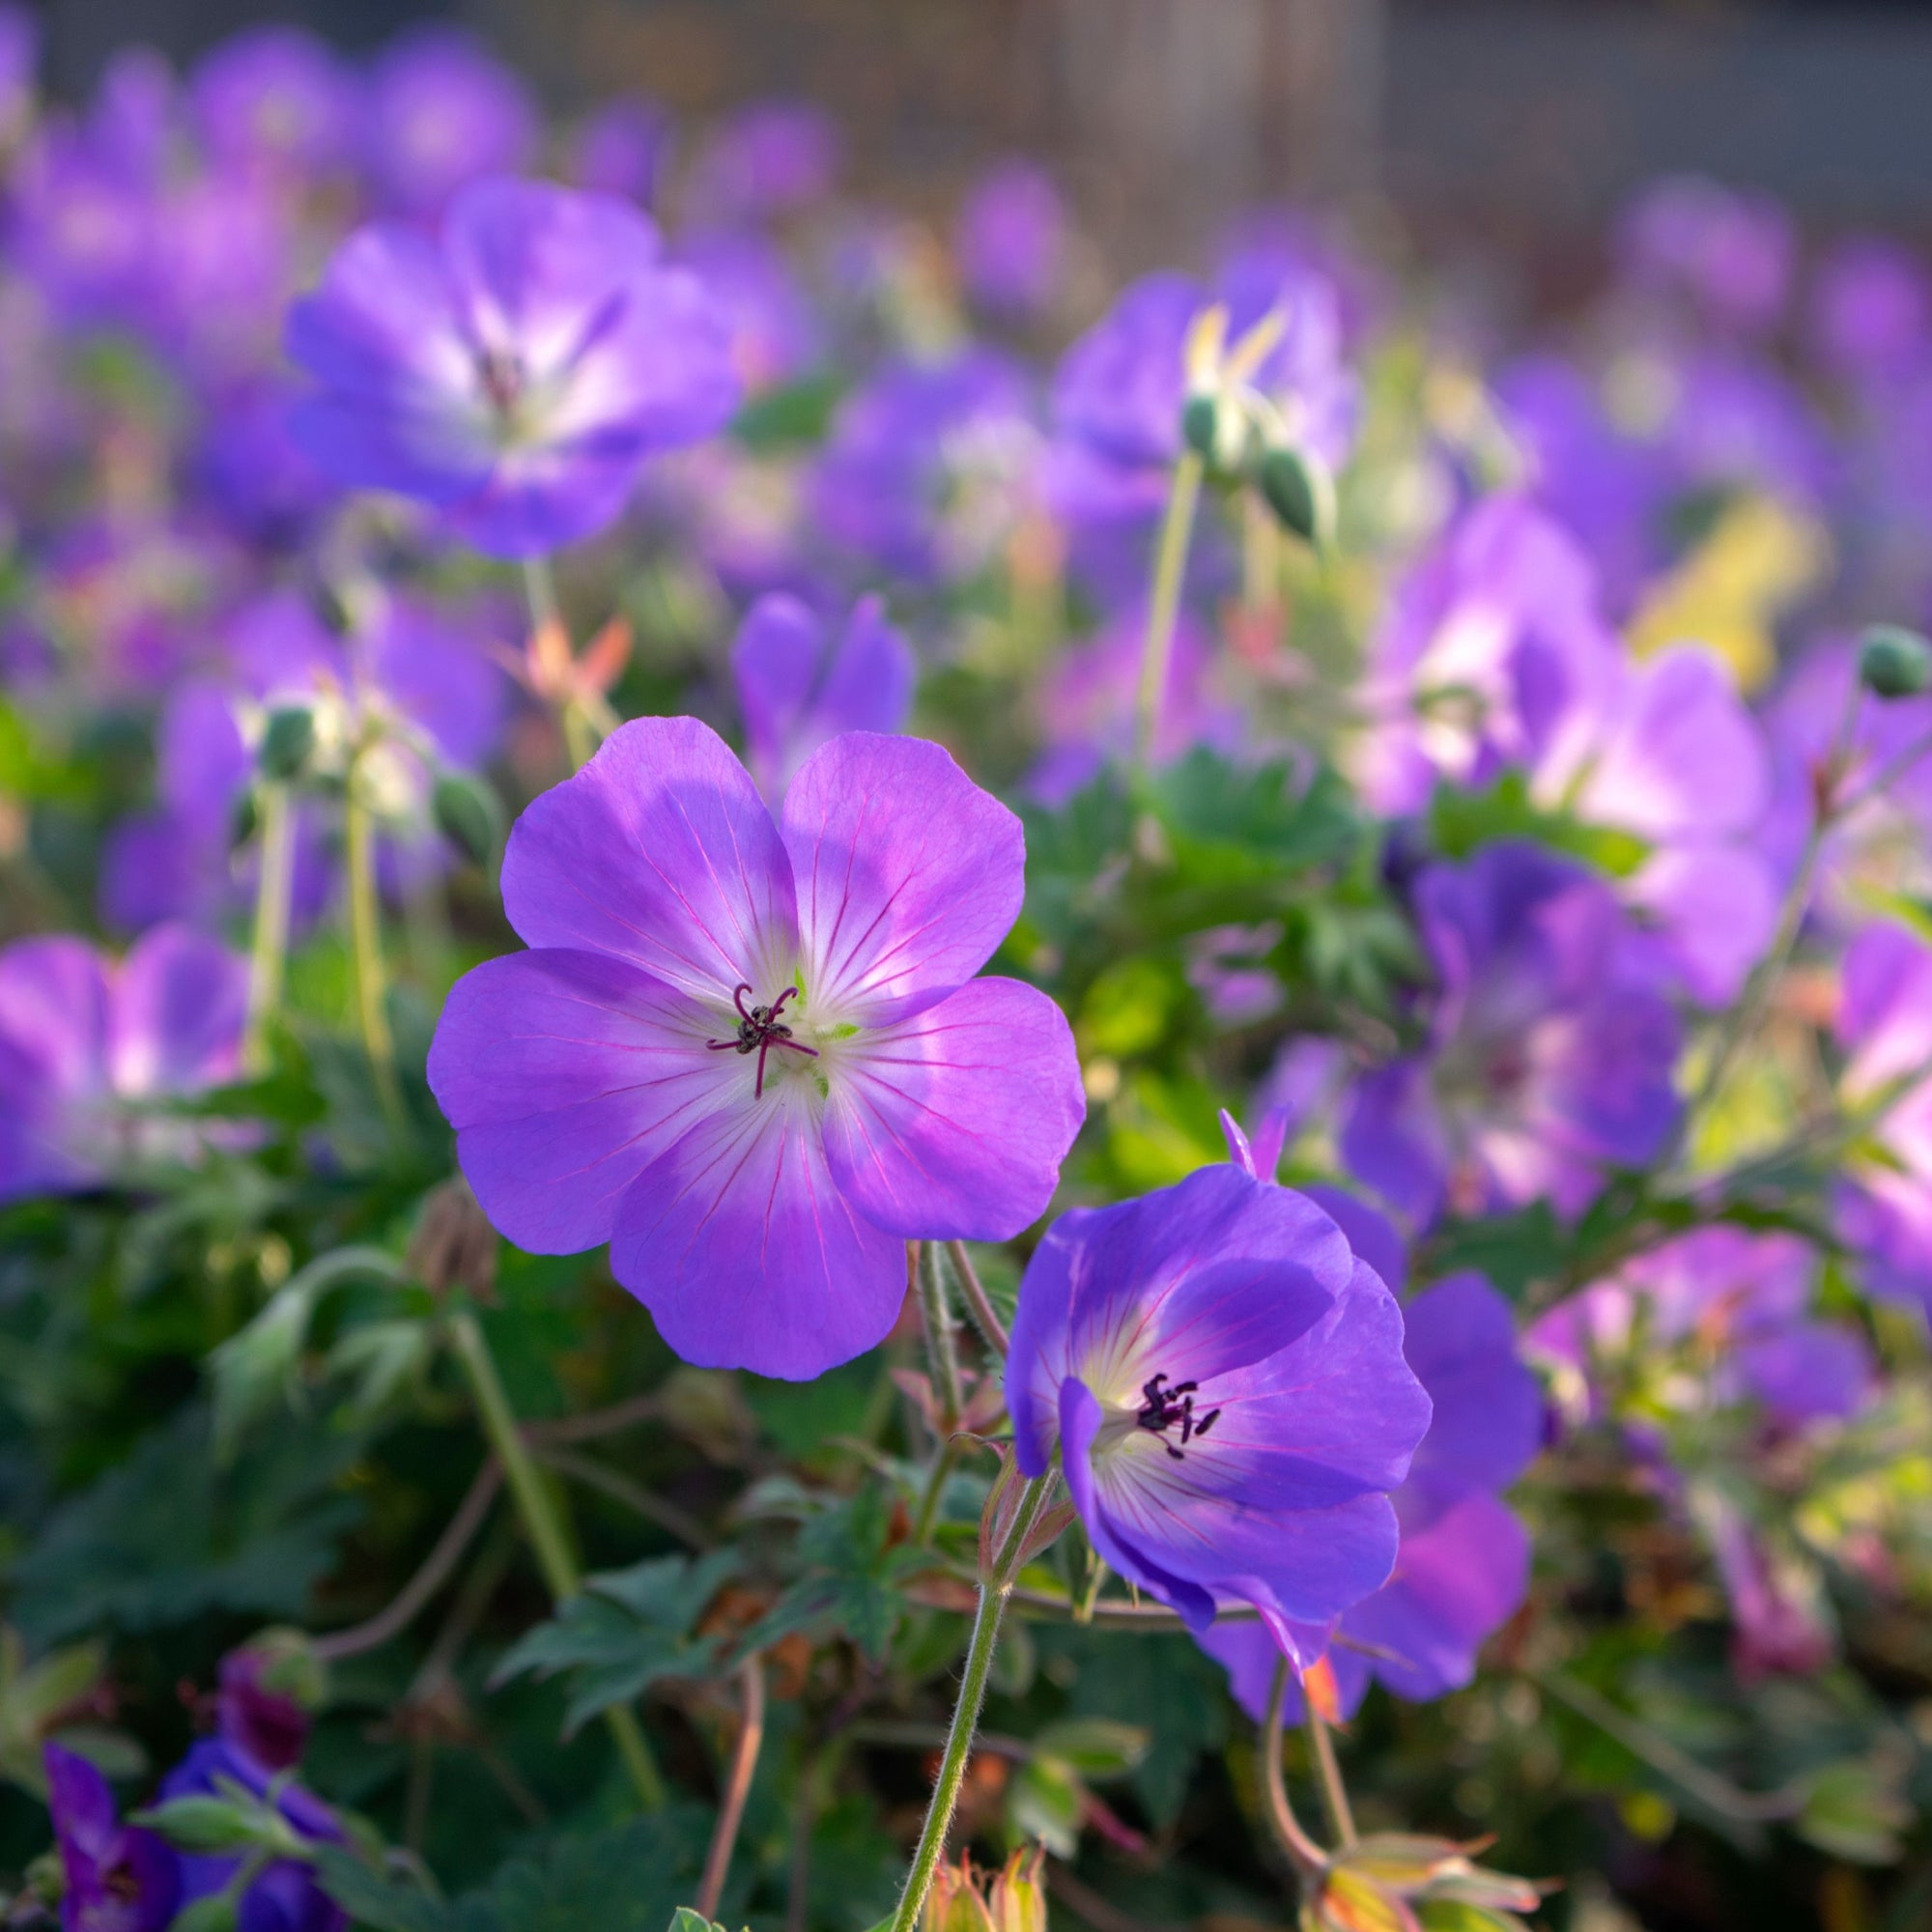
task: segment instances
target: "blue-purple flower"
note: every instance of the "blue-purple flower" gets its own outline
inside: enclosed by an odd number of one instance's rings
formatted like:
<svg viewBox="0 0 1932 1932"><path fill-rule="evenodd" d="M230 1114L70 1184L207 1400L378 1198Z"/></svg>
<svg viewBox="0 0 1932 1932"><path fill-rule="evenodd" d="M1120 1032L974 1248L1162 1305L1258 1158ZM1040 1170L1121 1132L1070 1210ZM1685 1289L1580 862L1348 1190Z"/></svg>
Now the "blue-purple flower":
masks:
<svg viewBox="0 0 1932 1932"><path fill-rule="evenodd" d="M514 173L526 164L536 144L538 128L533 102L518 78L470 35L446 26L425 25L398 35L384 51L371 72L366 158L384 201L401 213L415 217L435 217L463 185L487 176Z"/></svg>
<svg viewBox="0 0 1932 1932"><path fill-rule="evenodd" d="M49 1786L48 1800L65 1883L59 1915L63 1932L165 1932L183 1899L180 1861L174 1851L152 1831L122 1823L109 1785L100 1771L88 1760L54 1743L43 1746L43 1763Z"/></svg>
<svg viewBox="0 0 1932 1932"><path fill-rule="evenodd" d="M991 315L1024 321L1038 315L1051 301L1065 273L1068 217L1064 200L1046 171L1024 159L1009 159L993 165L973 184L958 213L953 241L954 257L969 299Z"/></svg>
<svg viewBox="0 0 1932 1932"><path fill-rule="evenodd" d="M496 1226L526 1249L558 1254L611 1241L613 1273L650 1308L667 1342L688 1360L803 1380L871 1348L889 1329L903 1296L908 1237L1010 1237L1043 1211L1085 1108L1070 1031L1054 1003L1025 984L976 975L1017 917L1024 888L1020 824L929 742L851 732L820 748L792 780L776 822L748 773L712 730L690 718L627 724L576 777L536 800L513 830L502 870L505 912L531 951L489 961L457 982L440 1023L428 1068L469 1180Z"/></svg>
<svg viewBox="0 0 1932 1932"><path fill-rule="evenodd" d="M1332 1620L1385 1581L1397 1549L1397 1524L1387 1493L1402 1482L1429 1422L1429 1401L1402 1358L1402 1318L1388 1290L1354 1255L1337 1224L1310 1200L1227 1166L1203 1169L1177 1185L1123 1205L1067 1212L1049 1229L1023 1278L1005 1383L1020 1469L1037 1476L1051 1468L1056 1450L1093 1548L1122 1577L1170 1605L1199 1633L1229 1604L1252 1605L1288 1656L1309 1662Z"/></svg>
<svg viewBox="0 0 1932 1932"><path fill-rule="evenodd" d="M236 33L213 49L196 66L188 87L195 124L212 160L221 167L258 168L299 179L343 170L355 160L367 108L360 80L320 38L293 25L266 24Z"/></svg>
<svg viewBox="0 0 1932 1932"><path fill-rule="evenodd" d="M801 765L825 743L848 730L894 733L902 727L911 704L917 667L910 646L888 619L877 596L859 599L841 628L836 628L795 596L771 592L750 609L731 646L732 671L745 726L749 765L766 798L778 801Z"/></svg>
<svg viewBox="0 0 1932 1932"><path fill-rule="evenodd" d="M271 1804L298 1838L316 1844L340 1843L344 1830L329 1807L302 1786L278 1775L225 1738L206 1738L193 1745L182 1762L161 1781L160 1801L221 1795L221 1780L237 1784L258 1801ZM272 1858L242 1889L238 1902L237 1932L341 1932L349 1925L349 1915L320 1888L310 1864L298 1859ZM241 1854L183 1855L178 1858L184 1905L226 1890L243 1864Z"/></svg>
<svg viewBox="0 0 1932 1932"><path fill-rule="evenodd" d="M738 400L725 333L696 277L663 265L655 226L630 203L532 183L493 178L458 191L435 236L388 222L361 228L337 252L318 291L297 304L289 319L288 351L317 385L298 408L297 431L314 460L340 482L410 496L440 510L463 539L493 555L539 554L606 526L625 508L647 457L721 428Z"/></svg>
<svg viewBox="0 0 1932 1932"><path fill-rule="evenodd" d="M77 937L54 936L21 939L0 951L0 1201L91 1188L147 1162L193 1158L203 1141L196 1122L167 1119L156 1104L200 1093L233 1079L239 1070L246 994L246 964L217 941L175 925L162 925L146 934L118 964Z"/></svg>
<svg viewBox="0 0 1932 1932"><path fill-rule="evenodd" d="M1681 1030L1651 963L1608 887L1580 867L1542 847L1509 839L1484 848L1465 864L1428 866L1413 883L1415 913L1436 984L1428 998L1428 1044L1357 1079L1344 1101L1340 1144L1349 1170L1417 1228L1445 1210L1470 1215L1548 1199L1560 1214L1576 1214L1595 1197L1609 1167L1641 1165L1659 1151L1676 1122L1679 1104L1673 1082Z"/></svg>

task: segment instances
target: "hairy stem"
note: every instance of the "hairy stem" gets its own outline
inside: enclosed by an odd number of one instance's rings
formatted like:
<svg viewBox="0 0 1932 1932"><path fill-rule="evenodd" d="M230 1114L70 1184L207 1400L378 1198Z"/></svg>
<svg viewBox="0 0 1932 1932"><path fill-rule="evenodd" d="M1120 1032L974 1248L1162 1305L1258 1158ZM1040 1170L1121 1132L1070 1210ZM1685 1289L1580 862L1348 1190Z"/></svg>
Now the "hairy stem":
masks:
<svg viewBox="0 0 1932 1932"><path fill-rule="evenodd" d="M972 1744L996 1650L1002 1617L1030 1537L1055 1481L1052 1472L1030 1480L1021 1497L1007 1537L980 1589L979 1602L965 1661L960 1688L932 1796L909 1874L890 1925L890 1932L910 1932L920 1918L945 1846L971 1754Z"/></svg>
<svg viewBox="0 0 1932 1932"><path fill-rule="evenodd" d="M545 1581L554 1601L560 1603L578 1593L582 1579L554 1500L528 1451L482 1331L473 1315L464 1309L451 1318L450 1330L455 1350L471 1384L479 1417L502 1468ZM668 1793L634 1712L626 1707L614 1707L606 1713L608 1723L644 1809L655 1810L667 1804Z"/></svg>
<svg viewBox="0 0 1932 1932"><path fill-rule="evenodd" d="M1306 1727L1327 1819L1336 1841L1344 1847L1355 1844L1357 1835L1350 1804L1335 1749L1332 1731L1312 1698L1305 1695L1307 1714Z"/></svg>
<svg viewBox="0 0 1932 1932"><path fill-rule="evenodd" d="M962 1240L952 1239L946 1243L947 1254L952 1263L972 1318L989 1348L1003 1357L1009 1351L1009 1337L976 1271Z"/></svg>
<svg viewBox="0 0 1932 1932"><path fill-rule="evenodd" d="M961 1416L963 1401L953 1321L937 1243L929 1240L909 1244L909 1254L916 1279L942 1444L950 1438Z"/></svg>
<svg viewBox="0 0 1932 1932"><path fill-rule="evenodd" d="M1151 761L1155 730L1166 684L1194 520L1204 473L1202 457L1190 449L1183 451L1176 463L1167 504L1158 538L1136 707L1134 765L1144 771Z"/></svg>
<svg viewBox="0 0 1932 1932"><path fill-rule="evenodd" d="M242 1063L246 1072L258 1076L268 1069L268 1031L280 1008L289 939L294 867L294 810L288 787L278 783L264 783L260 793L259 870L249 968L247 1015Z"/></svg>
<svg viewBox="0 0 1932 1932"><path fill-rule="evenodd" d="M386 1009L386 978L383 954L374 862L374 827L366 802L361 796L357 771L351 765L345 808L349 912L358 1022L380 1103L391 1130L400 1133L406 1122Z"/></svg>
<svg viewBox="0 0 1932 1932"><path fill-rule="evenodd" d="M1278 1662L1265 1720L1260 1738L1261 1771L1269 1821L1284 1851L1303 1880L1325 1868L1326 1856L1300 1825L1289 1798L1283 1763L1284 1706L1290 1666L1285 1657Z"/></svg>
<svg viewBox="0 0 1932 1932"><path fill-rule="evenodd" d="M742 1701L740 1725L696 1901L696 1911L708 1921L715 1918L761 1747L765 1720L765 1687L761 1661L753 1655L739 1668Z"/></svg>

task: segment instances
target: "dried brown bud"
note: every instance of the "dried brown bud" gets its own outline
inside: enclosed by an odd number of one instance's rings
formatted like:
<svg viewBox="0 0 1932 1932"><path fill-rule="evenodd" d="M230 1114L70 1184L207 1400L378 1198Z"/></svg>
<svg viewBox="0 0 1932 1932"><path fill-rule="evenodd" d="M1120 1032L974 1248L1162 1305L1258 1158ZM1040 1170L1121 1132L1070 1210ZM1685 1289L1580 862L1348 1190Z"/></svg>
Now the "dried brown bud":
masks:
<svg viewBox="0 0 1932 1932"><path fill-rule="evenodd" d="M453 1176L425 1195L407 1251L406 1264L412 1275L440 1298L456 1289L486 1304L494 1300L499 1238L462 1176Z"/></svg>

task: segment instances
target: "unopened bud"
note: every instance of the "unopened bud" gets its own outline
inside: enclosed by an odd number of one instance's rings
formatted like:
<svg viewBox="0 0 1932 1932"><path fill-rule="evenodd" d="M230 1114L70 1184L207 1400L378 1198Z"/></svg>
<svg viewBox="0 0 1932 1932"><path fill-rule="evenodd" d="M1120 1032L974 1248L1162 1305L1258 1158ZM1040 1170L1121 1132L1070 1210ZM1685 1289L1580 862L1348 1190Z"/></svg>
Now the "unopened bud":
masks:
<svg viewBox="0 0 1932 1932"><path fill-rule="evenodd" d="M1861 679L1867 690L1887 700L1921 695L1932 687L1932 646L1923 637L1901 626L1885 625L1869 628L1861 639L1859 665Z"/></svg>
<svg viewBox="0 0 1932 1932"><path fill-rule="evenodd" d="M230 814L229 831L230 850L239 850L250 842L255 837L260 825L260 809L253 785L245 788L237 798Z"/></svg>
<svg viewBox="0 0 1932 1932"><path fill-rule="evenodd" d="M444 774L438 776L433 794L433 813L440 832L464 856L486 870L493 863L503 837L503 811L493 788L482 780L462 775Z"/></svg>
<svg viewBox="0 0 1932 1932"><path fill-rule="evenodd" d="M406 1264L415 1279L439 1297L459 1287L476 1300L490 1301L494 1293L499 1238L464 1179L456 1175L425 1195L406 1254Z"/></svg>
<svg viewBox="0 0 1932 1932"><path fill-rule="evenodd" d="M302 776L315 751L317 732L313 714L306 706L284 706L269 713L257 753L257 766L265 777L277 782L289 782Z"/></svg>
<svg viewBox="0 0 1932 1932"><path fill-rule="evenodd" d="M1317 550L1326 549L1332 541L1334 521L1334 493L1325 466L1310 453L1282 445L1265 450L1261 459L1256 479L1264 499L1282 526Z"/></svg>

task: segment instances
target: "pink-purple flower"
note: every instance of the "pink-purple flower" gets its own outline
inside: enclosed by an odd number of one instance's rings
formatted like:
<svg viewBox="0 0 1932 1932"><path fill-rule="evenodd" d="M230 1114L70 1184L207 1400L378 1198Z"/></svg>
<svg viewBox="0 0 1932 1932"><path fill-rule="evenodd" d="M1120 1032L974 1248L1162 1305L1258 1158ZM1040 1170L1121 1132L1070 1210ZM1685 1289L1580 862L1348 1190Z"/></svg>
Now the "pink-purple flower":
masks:
<svg viewBox="0 0 1932 1932"><path fill-rule="evenodd" d="M725 330L696 277L663 264L655 225L630 203L534 183L491 178L459 190L434 235L397 222L362 227L338 249L319 289L291 311L287 349L316 386L297 407L296 431L310 456L338 482L410 496L440 510L462 539L494 555L537 554L607 526L624 508L650 455L708 436L725 422L739 398Z"/></svg>
<svg viewBox="0 0 1932 1932"><path fill-rule="evenodd" d="M146 1163L193 1157L203 1144L197 1122L166 1117L161 1103L206 1091L237 1077L245 1012L246 964L218 942L178 925L151 929L118 964L76 936L24 938L0 951L0 1202L38 1194L83 1191Z"/></svg>
<svg viewBox="0 0 1932 1932"><path fill-rule="evenodd" d="M1506 840L1485 847L1466 863L1427 867L1413 885L1416 917L1435 982L1426 1001L1427 1045L1359 1077L1344 1100L1340 1144L1349 1170L1417 1228L1447 1209L1462 1214L1492 1212L1545 1198L1562 1214L1575 1214L1596 1197L1608 1168L1640 1166L1662 1149L1678 1117L1679 1101L1673 1084L1681 1029L1649 959L1608 887L1574 862L1528 842Z"/></svg>
<svg viewBox="0 0 1932 1932"><path fill-rule="evenodd" d="M776 820L745 769L711 729L691 719L647 719L622 726L580 775L536 800L513 831L502 868L505 911L530 951L487 962L452 990L430 1056L430 1083L457 1133L462 1168L496 1226L526 1249L567 1253L611 1241L613 1272L652 1312L667 1342L688 1360L803 1380L882 1340L902 1300L909 1237L1009 1238L1043 1211L1085 1108L1070 1030L1050 999L1012 980L976 977L1020 911L1025 855L1019 823L932 743L856 732L830 741L793 778Z"/></svg>
<svg viewBox="0 0 1932 1932"><path fill-rule="evenodd" d="M1310 1662L1333 1619L1386 1580L1399 1540L1390 1499L1429 1424L1429 1401L1402 1357L1402 1317L1388 1289L1355 1257L1337 1224L1309 1199L1225 1165L1200 1170L1176 1186L1115 1207L1068 1211L1049 1229L1023 1278L1005 1382L1020 1469L1037 1476L1051 1468L1056 1451L1093 1548L1119 1575L1173 1606L1197 1633L1231 1604L1253 1605L1286 1655Z"/></svg>

